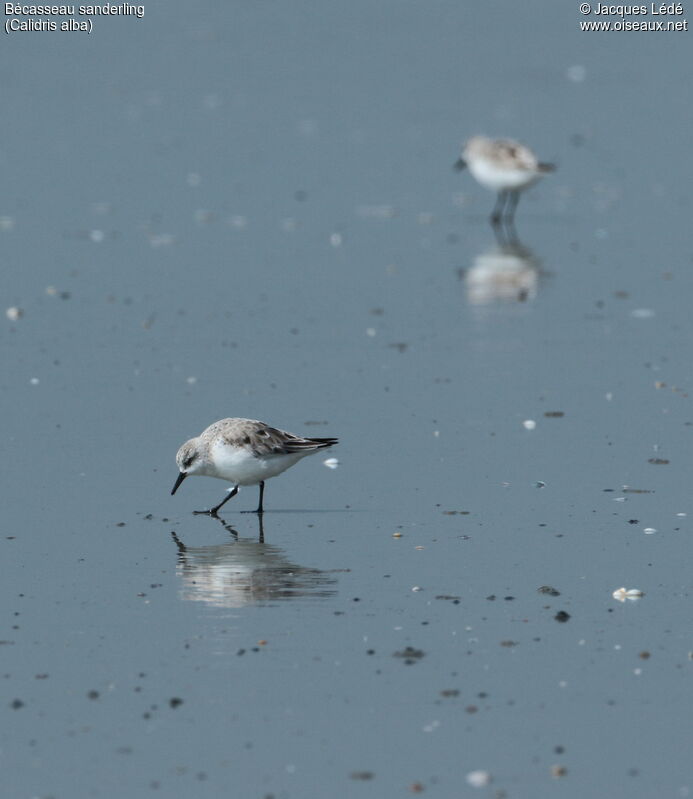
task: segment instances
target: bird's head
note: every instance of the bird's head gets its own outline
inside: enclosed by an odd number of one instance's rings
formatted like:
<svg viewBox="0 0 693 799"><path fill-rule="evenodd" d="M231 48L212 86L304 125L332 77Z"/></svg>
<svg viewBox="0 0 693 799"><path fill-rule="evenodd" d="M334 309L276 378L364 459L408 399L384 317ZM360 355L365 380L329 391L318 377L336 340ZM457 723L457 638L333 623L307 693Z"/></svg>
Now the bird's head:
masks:
<svg viewBox="0 0 693 799"><path fill-rule="evenodd" d="M182 445L178 451L175 459L179 469L179 474L171 493L174 494L187 476L201 473L204 469L205 463L204 459L201 455L197 439L191 439Z"/></svg>

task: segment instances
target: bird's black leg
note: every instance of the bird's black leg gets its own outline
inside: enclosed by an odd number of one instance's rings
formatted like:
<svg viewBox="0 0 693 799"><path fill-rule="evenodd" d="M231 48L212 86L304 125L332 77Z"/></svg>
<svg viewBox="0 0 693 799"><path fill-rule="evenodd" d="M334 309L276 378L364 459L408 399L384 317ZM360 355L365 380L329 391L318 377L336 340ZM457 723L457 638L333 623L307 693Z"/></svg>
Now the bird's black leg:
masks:
<svg viewBox="0 0 693 799"><path fill-rule="evenodd" d="M509 218L506 217L505 223L505 227L507 236L507 241L508 245L515 246L519 246L520 244L519 238L515 227L514 218L514 213L513 216Z"/></svg>
<svg viewBox="0 0 693 799"><path fill-rule="evenodd" d="M262 514L264 512L263 507L264 481L259 482L259 501L258 508L254 511L243 511L246 512L253 512L258 514Z"/></svg>
<svg viewBox="0 0 693 799"><path fill-rule="evenodd" d="M221 502L216 506L210 510L206 511L194 511L195 514L207 514L212 516L216 516L218 512L221 507L238 493L238 485L236 485Z"/></svg>
<svg viewBox="0 0 693 799"><path fill-rule="evenodd" d="M516 190L508 192L509 198L506 205L505 218L507 224L512 225L514 221L515 212L519 199L520 192Z"/></svg>
<svg viewBox="0 0 693 799"><path fill-rule="evenodd" d="M508 190L502 190L498 192L497 200L490 218L493 225L498 225L503 217L503 212L508 196Z"/></svg>
<svg viewBox="0 0 693 799"><path fill-rule="evenodd" d="M259 543L264 543L264 536L263 517L263 513L258 514L259 531L259 535L258 539Z"/></svg>

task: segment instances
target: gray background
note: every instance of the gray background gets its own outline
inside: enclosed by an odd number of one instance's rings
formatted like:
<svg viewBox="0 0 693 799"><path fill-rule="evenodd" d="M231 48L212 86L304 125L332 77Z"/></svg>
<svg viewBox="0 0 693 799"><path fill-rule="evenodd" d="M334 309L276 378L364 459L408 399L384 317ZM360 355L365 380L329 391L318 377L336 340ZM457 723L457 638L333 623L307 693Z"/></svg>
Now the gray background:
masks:
<svg viewBox="0 0 693 799"><path fill-rule="evenodd" d="M0 744L3 795L13 799L105 797L404 797L421 790L433 797L684 797L690 794L691 506L691 173L691 33L580 33L578 3L321 0L182 3L146 2L144 18L95 18L93 33L12 33L0 49L3 120L0 142L1 396L4 410ZM177 446L219 417L256 417L297 433L340 437L338 470L327 470L318 455L267 485L263 544L259 542L252 487L224 508L225 523L190 513L222 499L224 483L191 479L171 498ZM451 168L463 139L478 132L517 137L559 168L521 200L517 218L524 297L493 298L504 269L487 217L494 196ZM617 603L611 592L621 586L646 591L639 602ZM464 777L478 768L490 772L491 785L474 789ZM10 305L24 310L17 322L3 316ZM483 267L482 303L473 288ZM548 583L560 597L538 594Z"/></svg>

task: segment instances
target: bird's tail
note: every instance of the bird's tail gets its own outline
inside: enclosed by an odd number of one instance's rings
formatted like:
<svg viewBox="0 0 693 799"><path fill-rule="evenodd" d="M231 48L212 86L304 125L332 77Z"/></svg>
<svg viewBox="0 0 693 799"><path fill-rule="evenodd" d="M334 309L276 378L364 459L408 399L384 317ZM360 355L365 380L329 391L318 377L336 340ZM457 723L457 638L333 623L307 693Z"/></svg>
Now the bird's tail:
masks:
<svg viewBox="0 0 693 799"><path fill-rule="evenodd" d="M304 439L292 440L286 443L285 447L288 452L310 451L329 447L338 443L338 438L306 438Z"/></svg>

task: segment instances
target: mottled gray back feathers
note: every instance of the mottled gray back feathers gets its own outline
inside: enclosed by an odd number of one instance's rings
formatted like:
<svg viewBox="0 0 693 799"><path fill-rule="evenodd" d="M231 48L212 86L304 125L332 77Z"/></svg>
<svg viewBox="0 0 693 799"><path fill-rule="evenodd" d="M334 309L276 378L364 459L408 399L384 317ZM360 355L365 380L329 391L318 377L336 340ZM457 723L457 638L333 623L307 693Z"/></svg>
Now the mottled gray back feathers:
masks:
<svg viewBox="0 0 693 799"><path fill-rule="evenodd" d="M312 451L329 447L337 443L337 438L306 438L272 427L261 421L237 418L227 418L219 421L210 426L202 433L201 438L208 439L220 435L225 442L233 446L244 447L250 450L255 456L264 457L274 454L281 455L305 452L307 454Z"/></svg>

